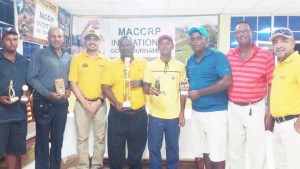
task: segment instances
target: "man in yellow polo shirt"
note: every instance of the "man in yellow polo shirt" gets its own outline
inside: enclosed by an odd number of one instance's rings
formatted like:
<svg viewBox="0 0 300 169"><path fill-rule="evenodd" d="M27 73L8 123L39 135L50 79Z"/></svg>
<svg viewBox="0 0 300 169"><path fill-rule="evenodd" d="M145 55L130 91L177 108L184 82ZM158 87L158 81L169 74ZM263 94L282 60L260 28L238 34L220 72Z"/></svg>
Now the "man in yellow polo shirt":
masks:
<svg viewBox="0 0 300 169"><path fill-rule="evenodd" d="M75 107L74 110L77 134L77 150L79 158L77 169L97 169L103 167L103 158L105 151L106 122L106 115L107 109L101 89L101 81L103 72L106 65L110 60L98 50L100 43L100 35L98 31L92 29L85 31L84 42L86 49L72 58L69 75L69 79L72 91L76 97ZM91 123L92 123L94 134L94 138L93 157L91 163L91 167L89 166L88 141L89 131Z"/></svg>
<svg viewBox="0 0 300 169"><path fill-rule="evenodd" d="M118 41L118 45L121 56L109 62L104 73L102 84L102 89L104 94L110 101L110 108L108 118L108 152L110 169L122 169L126 164L133 169L142 169L141 160L145 148L147 137L147 123L148 117L145 108L145 96L142 89L145 67L147 63L145 59L134 56L133 53L135 47L131 38L132 37L124 36ZM129 70L129 74L130 84L128 88L124 87L124 81ZM129 99L124 100L124 95L129 88L130 90L129 95ZM127 160L126 162L125 148L127 142L128 153ZM126 63L129 59L130 63ZM132 103L128 105L128 101ZM126 110L124 109L126 105Z"/></svg>
<svg viewBox="0 0 300 169"><path fill-rule="evenodd" d="M149 169L162 169L162 162L161 151L163 139L165 136L167 163L167 168L172 169L177 169L179 160L179 147L178 143L179 139L180 127L184 127L185 121L184 114L186 97L180 95L179 88L180 84L185 76L185 65L174 58L172 58L172 51L174 47L172 37L168 35L163 35L158 38L158 48L160 52L160 57L153 61L147 64L144 79L144 92L149 95L149 104L150 112L148 126L148 146L150 154L149 157Z"/></svg>
<svg viewBox="0 0 300 169"><path fill-rule="evenodd" d="M290 29L286 28L280 28L273 31L269 40L272 41L273 51L277 57L279 62L274 71L273 76L270 99L270 111L276 122L274 128L273 139L275 164L275 168L282 169L300 169L300 158L299 154L300 150L300 120L299 116L300 112L300 56L298 51L294 51L295 43L294 36Z"/></svg>

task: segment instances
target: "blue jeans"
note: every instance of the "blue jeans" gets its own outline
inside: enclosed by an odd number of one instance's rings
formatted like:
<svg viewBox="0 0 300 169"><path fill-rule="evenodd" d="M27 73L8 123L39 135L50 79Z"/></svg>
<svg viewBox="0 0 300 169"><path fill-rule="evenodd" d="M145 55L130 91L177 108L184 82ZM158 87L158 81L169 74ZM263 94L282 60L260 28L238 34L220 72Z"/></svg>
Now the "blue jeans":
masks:
<svg viewBox="0 0 300 169"><path fill-rule="evenodd" d="M68 109L68 103L58 104L52 103L47 112L43 112L41 104L45 104L39 100L34 100L34 113L36 120L36 134L35 157L35 169L60 169L61 159L61 151L63 140L63 136L67 117ZM49 114L49 116L45 116L45 119L41 114ZM49 152L49 142L51 143L50 155ZM52 138L49 140L49 136Z"/></svg>
<svg viewBox="0 0 300 169"><path fill-rule="evenodd" d="M179 147L178 143L180 131L178 124L179 119L178 118L172 119L163 119L154 117L150 115L149 114L148 133L148 146L150 154L149 164L149 168L152 169L161 169L162 167L162 160L161 153L160 151L162 147L163 137L165 134L166 151L167 163L167 169L177 169L178 167L179 155Z"/></svg>

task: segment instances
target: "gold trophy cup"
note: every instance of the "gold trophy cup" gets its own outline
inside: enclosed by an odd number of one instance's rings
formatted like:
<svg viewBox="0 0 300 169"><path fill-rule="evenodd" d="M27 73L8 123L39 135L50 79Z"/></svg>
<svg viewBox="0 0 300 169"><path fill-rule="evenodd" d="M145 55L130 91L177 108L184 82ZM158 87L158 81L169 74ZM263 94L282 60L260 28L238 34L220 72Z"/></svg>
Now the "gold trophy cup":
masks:
<svg viewBox="0 0 300 169"><path fill-rule="evenodd" d="M16 96L15 95L15 91L13 87L13 80L11 80L8 88L9 92L8 90L9 94L9 99L11 102L15 102L19 100L20 99Z"/></svg>
<svg viewBox="0 0 300 169"><path fill-rule="evenodd" d="M129 110L131 109L130 92L131 84L130 86L130 81L131 81L129 77L130 67L129 68L130 62L130 57L125 57L124 62L125 65L124 70L124 88L123 90L124 100L122 104L123 110Z"/></svg>

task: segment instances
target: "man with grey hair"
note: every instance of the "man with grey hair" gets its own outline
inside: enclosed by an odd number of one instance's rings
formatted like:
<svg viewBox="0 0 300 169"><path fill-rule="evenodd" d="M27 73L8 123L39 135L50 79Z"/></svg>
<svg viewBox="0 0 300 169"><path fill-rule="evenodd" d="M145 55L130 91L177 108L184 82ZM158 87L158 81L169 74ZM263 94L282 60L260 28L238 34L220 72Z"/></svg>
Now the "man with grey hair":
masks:
<svg viewBox="0 0 300 169"><path fill-rule="evenodd" d="M54 27L49 29L48 34L48 39L49 45L46 49L37 50L32 56L29 65L27 77L28 82L34 90L33 96L34 100L33 112L36 122L36 134L35 157L35 169L60 169L61 159L61 150L63 141L63 137L68 111L68 99L70 95L68 79L69 67L71 59L71 55L63 50L62 47L64 40L64 34L62 30L56 27ZM58 90L55 89L55 82L60 81L59 86L63 86L65 87ZM49 140L51 143L50 156L49 153Z"/></svg>
<svg viewBox="0 0 300 169"><path fill-rule="evenodd" d="M273 139L275 168L282 169L300 169L300 158L299 154L300 150L300 116L299 118L300 110L300 56L298 51L293 51L296 43L292 31L287 28L280 28L273 31L270 37L272 44L274 54L277 56L278 64L275 68L273 74L272 85L270 97L270 111L275 120L275 123L273 135Z"/></svg>

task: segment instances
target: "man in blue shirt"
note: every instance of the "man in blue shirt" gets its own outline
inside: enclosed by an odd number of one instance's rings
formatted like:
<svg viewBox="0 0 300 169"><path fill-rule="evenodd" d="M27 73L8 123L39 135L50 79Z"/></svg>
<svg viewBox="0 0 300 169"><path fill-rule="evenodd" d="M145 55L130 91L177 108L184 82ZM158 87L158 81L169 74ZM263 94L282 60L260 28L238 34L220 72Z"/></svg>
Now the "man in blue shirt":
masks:
<svg viewBox="0 0 300 169"><path fill-rule="evenodd" d="M18 53L16 51L18 44L18 35L15 29L11 27L3 29L2 33L1 42L3 48L0 52L0 78L1 76L0 85L0 158L2 158L5 152L6 156L7 169L21 169L21 155L26 154L26 146L27 124L27 114L25 102L21 102L22 90L22 86L26 85L26 81L28 64L28 60ZM11 100L10 95L20 98L17 100Z"/></svg>
<svg viewBox="0 0 300 169"><path fill-rule="evenodd" d="M36 122L36 134L35 157L35 169L60 169L61 159L61 152L63 137L68 111L68 98L70 95L68 80L69 67L71 59L71 55L64 51L62 47L64 40L64 35L61 29L54 27L49 29L48 34L48 39L49 45L47 48L36 51L31 58L28 69L27 80L34 90L33 96L34 98L34 103L33 112ZM65 93L61 93L55 89L55 81L60 80L62 84L58 84L65 87L66 91ZM50 135L51 149L49 158L49 137Z"/></svg>
<svg viewBox="0 0 300 169"><path fill-rule="evenodd" d="M188 34L190 35L191 47L195 53L191 56L187 62L187 75L189 79L190 85L189 97L192 101L192 115L191 119L193 138L192 142L194 153L197 161L203 155L206 169L225 169L225 164L227 137L227 110L228 98L226 89L232 84L230 65L225 55L219 51L213 50L208 47L208 32L203 28L198 28L194 27L189 30Z"/></svg>

